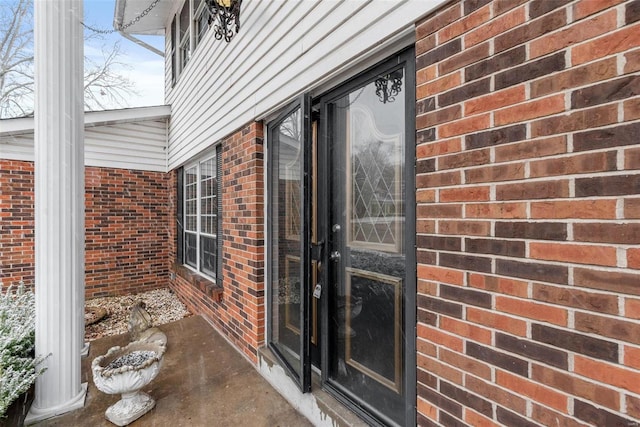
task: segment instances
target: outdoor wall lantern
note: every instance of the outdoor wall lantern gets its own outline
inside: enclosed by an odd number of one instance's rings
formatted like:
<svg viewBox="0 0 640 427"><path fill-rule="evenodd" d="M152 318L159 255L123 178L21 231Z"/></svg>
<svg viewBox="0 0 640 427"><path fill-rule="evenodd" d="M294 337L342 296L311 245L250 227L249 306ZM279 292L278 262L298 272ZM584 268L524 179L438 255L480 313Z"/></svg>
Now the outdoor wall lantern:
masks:
<svg viewBox="0 0 640 427"><path fill-rule="evenodd" d="M388 102L393 102L402 89L403 69L398 69L384 76L379 77L375 82L376 88L376 94L381 102L385 104Z"/></svg>
<svg viewBox="0 0 640 427"><path fill-rule="evenodd" d="M210 26L213 22L213 21L217 16L218 22L215 26L215 38L220 41L223 37L226 42L230 42L235 33L238 33L240 26L240 22L239 17L242 0L205 0L210 13L209 22ZM235 32L234 29L234 23L235 25Z"/></svg>

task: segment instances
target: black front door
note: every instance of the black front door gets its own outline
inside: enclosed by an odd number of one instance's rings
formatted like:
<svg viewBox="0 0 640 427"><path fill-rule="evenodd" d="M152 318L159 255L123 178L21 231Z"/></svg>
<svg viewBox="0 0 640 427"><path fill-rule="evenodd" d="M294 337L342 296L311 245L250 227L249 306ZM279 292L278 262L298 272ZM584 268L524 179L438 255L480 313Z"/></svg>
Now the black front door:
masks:
<svg viewBox="0 0 640 427"><path fill-rule="evenodd" d="M319 214L325 216L327 246L326 297L323 314L326 331L323 371L326 383L331 390L382 423L403 425L412 420L415 382L408 381L408 373L414 350L412 325L406 326L408 309L407 292L415 287L413 174L414 157L413 142L413 120L406 119L413 114L413 78L407 66L413 55L397 57L325 96L321 102L324 137L321 142L326 144L326 175L319 180L328 184L326 195L328 202Z"/></svg>
<svg viewBox="0 0 640 427"><path fill-rule="evenodd" d="M300 99L270 124L268 130L269 209L268 213L269 247L269 346L304 392L310 390L311 364L321 369L323 387L358 413L371 424L415 425L415 196L414 172L415 98L414 57L412 49L396 56L316 99L311 110L308 98Z"/></svg>

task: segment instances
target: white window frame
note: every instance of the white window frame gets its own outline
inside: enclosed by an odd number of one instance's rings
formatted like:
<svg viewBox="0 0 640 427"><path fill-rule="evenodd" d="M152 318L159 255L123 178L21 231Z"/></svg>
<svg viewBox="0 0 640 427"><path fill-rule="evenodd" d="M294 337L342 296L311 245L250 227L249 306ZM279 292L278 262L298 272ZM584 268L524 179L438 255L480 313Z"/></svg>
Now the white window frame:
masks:
<svg viewBox="0 0 640 427"><path fill-rule="evenodd" d="M191 54L190 51L190 41L189 37L179 41L179 50L178 48L179 53L178 57L179 69L180 70L179 74L181 74L183 69L185 68L190 59Z"/></svg>
<svg viewBox="0 0 640 427"><path fill-rule="evenodd" d="M174 19L176 23L175 34L171 34L172 40L172 48L176 50L177 54L173 64L175 68L175 83L191 58L195 47L194 21L193 0L186 0L178 9L174 15ZM188 23L186 30L182 28L181 16L185 6L189 12L186 20ZM184 37L179 36L184 32ZM207 2L203 0L202 5Z"/></svg>
<svg viewBox="0 0 640 427"><path fill-rule="evenodd" d="M179 70L177 56L177 45L179 44L178 39L178 26L177 17L174 15L170 28L171 35L170 39L171 45L171 49L170 53L172 72L172 86L178 80Z"/></svg>
<svg viewBox="0 0 640 427"><path fill-rule="evenodd" d="M206 0L201 0L201 1L196 11L194 9L192 25L194 36L194 50L200 44L203 39L205 34L209 31L210 25L208 24L209 10L206 3ZM206 27L202 27L200 24L201 18L203 18L206 14L207 20ZM205 28L203 31L202 28Z"/></svg>
<svg viewBox="0 0 640 427"><path fill-rule="evenodd" d="M201 165L206 162L213 161L213 169L215 172L216 183L215 187L216 205L222 195L218 193L218 180L222 178L218 176L216 148L214 146L212 153L199 158L183 167L184 179L182 191L183 215L182 219L184 226L182 231L183 235L183 265L193 271L210 279L215 281L220 274L218 270L219 262L218 257L222 255L219 249L221 231L217 226L220 211L217 211L215 218L216 224L216 234L206 233L202 231L202 208L201 203L202 199L201 188L202 183L201 174ZM187 172L194 168L196 169L196 232L188 230L187 213ZM216 258L214 268L215 274L210 274L203 270L201 256L201 237L211 238L215 240L215 245ZM195 248L196 252L196 267L192 266L188 262L187 241L186 234L195 235L196 244Z"/></svg>

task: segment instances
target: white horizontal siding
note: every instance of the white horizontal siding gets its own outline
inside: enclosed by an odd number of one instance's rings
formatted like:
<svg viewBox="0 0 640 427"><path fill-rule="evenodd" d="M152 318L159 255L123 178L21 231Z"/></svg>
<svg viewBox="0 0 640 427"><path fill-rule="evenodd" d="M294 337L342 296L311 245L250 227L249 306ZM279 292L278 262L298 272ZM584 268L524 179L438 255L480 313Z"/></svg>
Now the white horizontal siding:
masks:
<svg viewBox="0 0 640 427"><path fill-rule="evenodd" d="M443 0L411 0L399 1L377 0L294 0L272 1L246 0L242 3L241 28L230 44L215 39L210 29L192 56L175 86L167 85L167 100L172 106L172 115L170 123L168 160L170 169L183 164L204 149L254 119L261 118L293 99L302 92L311 90L344 72L347 67L396 53L390 46L395 39L413 28L414 22L440 4ZM172 59L167 55L167 71Z"/></svg>
<svg viewBox="0 0 640 427"><path fill-rule="evenodd" d="M85 128L85 166L91 166L153 171L163 172L167 170L166 155L166 142L167 124L165 119L126 123L118 123L110 125L99 125ZM6 135L0 136L0 158L7 159L29 161L34 161L34 136L32 131L15 136Z"/></svg>

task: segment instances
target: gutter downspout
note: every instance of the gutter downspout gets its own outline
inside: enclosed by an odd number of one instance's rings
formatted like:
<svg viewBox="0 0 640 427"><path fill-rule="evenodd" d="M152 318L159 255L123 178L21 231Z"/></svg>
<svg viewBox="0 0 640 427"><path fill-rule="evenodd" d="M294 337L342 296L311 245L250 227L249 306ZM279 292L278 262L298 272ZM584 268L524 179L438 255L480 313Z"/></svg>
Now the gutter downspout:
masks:
<svg viewBox="0 0 640 427"><path fill-rule="evenodd" d="M116 0L114 21L113 23L114 27L120 35L127 39L152 52L164 58L164 52L159 50L145 42L121 30L124 14L125 4L125 0Z"/></svg>

